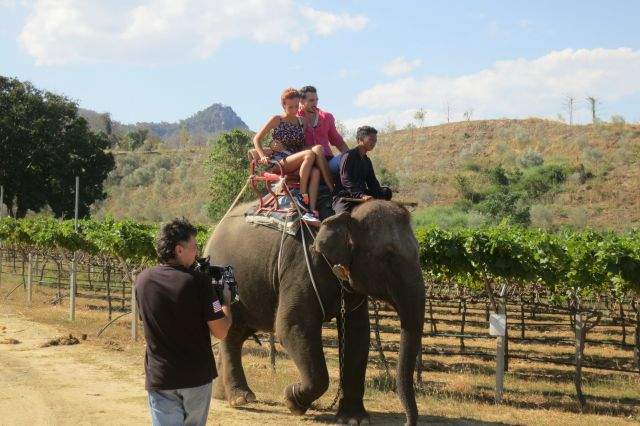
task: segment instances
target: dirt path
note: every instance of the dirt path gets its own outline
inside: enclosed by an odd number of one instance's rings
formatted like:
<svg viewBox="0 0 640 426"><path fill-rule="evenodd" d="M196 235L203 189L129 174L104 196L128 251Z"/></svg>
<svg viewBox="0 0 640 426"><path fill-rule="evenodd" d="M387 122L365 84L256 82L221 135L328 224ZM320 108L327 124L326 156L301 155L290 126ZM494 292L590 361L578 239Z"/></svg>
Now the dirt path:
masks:
<svg viewBox="0 0 640 426"><path fill-rule="evenodd" d="M0 342L10 339L16 339L21 343L15 344L0 343L0 425L43 425L150 424L141 361L123 353L105 348L104 343L89 340L70 346L40 347L47 340L64 335L64 331L52 326L31 321L16 313L0 313ZM310 411L311 416L302 418L292 417L279 401L272 400L253 404L241 410L231 409L225 403L213 400L208 424L242 425L249 424L306 424L319 422L326 423L330 418L330 414Z"/></svg>
<svg viewBox="0 0 640 426"><path fill-rule="evenodd" d="M39 347L48 340L60 336L62 332L50 326L32 322L14 314L0 314L0 341L10 338L19 340L20 344L0 344L0 424L145 424L149 422L142 376L129 373L124 366L119 368L116 360L109 359L109 353L98 353L94 345L83 342L77 345L65 346Z"/></svg>

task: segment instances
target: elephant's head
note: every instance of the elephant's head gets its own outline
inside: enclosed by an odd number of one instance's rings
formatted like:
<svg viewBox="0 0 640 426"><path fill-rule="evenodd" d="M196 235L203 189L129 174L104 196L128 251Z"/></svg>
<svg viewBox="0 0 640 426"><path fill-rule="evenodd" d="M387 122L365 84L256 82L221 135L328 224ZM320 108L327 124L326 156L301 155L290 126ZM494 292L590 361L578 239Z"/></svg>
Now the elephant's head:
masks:
<svg viewBox="0 0 640 426"><path fill-rule="evenodd" d="M421 341L424 319L425 288L419 261L419 248L410 223L410 215L407 210L391 202L385 201L371 201L361 205L351 214L345 213L328 218L323 223L315 239L314 248L323 254L333 265L341 265L350 277L352 287L357 292L389 303L395 308L399 316L401 325L401 338L397 372L397 385L398 393L407 415L408 424L415 424L417 420L417 409L413 384L413 375L416 357L421 347Z"/></svg>

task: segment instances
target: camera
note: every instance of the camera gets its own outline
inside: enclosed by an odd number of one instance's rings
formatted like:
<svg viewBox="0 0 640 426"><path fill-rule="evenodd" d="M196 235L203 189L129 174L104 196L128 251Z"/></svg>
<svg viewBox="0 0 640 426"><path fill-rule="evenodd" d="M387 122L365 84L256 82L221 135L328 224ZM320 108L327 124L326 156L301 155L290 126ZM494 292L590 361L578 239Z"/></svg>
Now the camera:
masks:
<svg viewBox="0 0 640 426"><path fill-rule="evenodd" d="M223 303L228 303L230 305L238 301L239 301L239 296L237 284L234 273L233 267L229 265L223 266L219 266L211 265L209 261L209 257L204 258L197 258L193 269L208 276L211 280L212 285L219 299ZM223 298L223 290L226 283L230 291L231 297L231 301L225 301Z"/></svg>

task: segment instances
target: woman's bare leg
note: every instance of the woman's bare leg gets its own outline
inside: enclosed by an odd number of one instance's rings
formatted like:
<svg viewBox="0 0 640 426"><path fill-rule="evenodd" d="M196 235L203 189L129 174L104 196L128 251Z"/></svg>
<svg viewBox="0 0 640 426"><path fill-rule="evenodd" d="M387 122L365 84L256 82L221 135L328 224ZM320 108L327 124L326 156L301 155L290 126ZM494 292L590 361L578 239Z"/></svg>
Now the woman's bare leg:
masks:
<svg viewBox="0 0 640 426"><path fill-rule="evenodd" d="M309 185L310 209L315 212L317 209L318 191L320 182L321 174L318 168L313 167L311 173Z"/></svg>
<svg viewBox="0 0 640 426"><path fill-rule="evenodd" d="M328 162L324 154L324 148L320 145L314 145L311 150L316 155L315 161L315 165L321 173L324 181L327 186L332 193L334 189L333 177L331 174Z"/></svg>
<svg viewBox="0 0 640 426"><path fill-rule="evenodd" d="M291 173L299 169L300 183L300 192L304 194L308 194L308 185L312 167L315 161L315 154L310 150L306 150L291 155L280 161L284 173Z"/></svg>

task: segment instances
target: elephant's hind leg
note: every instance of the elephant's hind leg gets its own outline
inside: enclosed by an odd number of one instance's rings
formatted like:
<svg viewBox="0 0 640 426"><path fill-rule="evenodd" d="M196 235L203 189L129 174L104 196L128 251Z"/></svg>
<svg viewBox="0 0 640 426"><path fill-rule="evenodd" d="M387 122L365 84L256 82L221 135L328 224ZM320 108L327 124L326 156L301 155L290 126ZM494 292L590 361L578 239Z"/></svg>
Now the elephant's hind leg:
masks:
<svg viewBox="0 0 640 426"><path fill-rule="evenodd" d="M287 386L285 390L285 402L292 413L300 415L304 414L313 402L325 393L329 384L329 379L321 341L321 325L315 325L311 327L299 324L287 324L279 328L279 334L283 345L299 370L301 377L301 381Z"/></svg>
<svg viewBox="0 0 640 426"><path fill-rule="evenodd" d="M220 342L219 363L221 370L214 396L220 399L224 396L231 406L239 406L256 401L256 397L249 387L243 370L241 357L243 342L255 331L245 326L239 326L234 322L226 338Z"/></svg>

